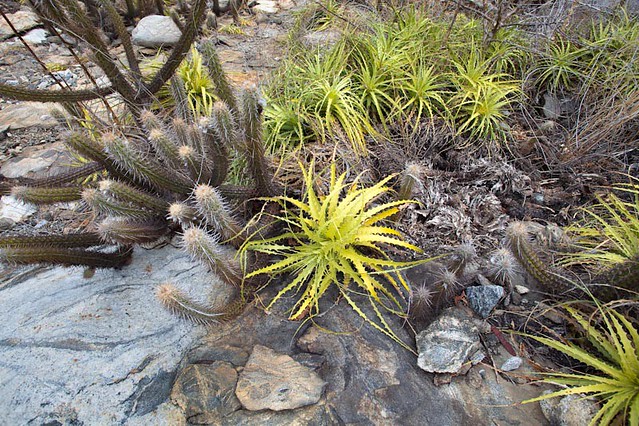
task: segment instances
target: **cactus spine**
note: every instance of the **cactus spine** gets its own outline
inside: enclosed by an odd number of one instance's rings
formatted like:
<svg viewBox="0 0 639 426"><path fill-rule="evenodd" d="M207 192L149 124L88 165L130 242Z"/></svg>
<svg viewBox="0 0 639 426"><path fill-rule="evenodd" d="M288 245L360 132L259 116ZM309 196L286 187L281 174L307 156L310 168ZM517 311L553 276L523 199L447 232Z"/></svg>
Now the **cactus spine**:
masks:
<svg viewBox="0 0 639 426"><path fill-rule="evenodd" d="M168 218L173 221L183 226L192 225L197 219L197 213L196 209L182 202L173 203L169 206L168 213Z"/></svg>
<svg viewBox="0 0 639 426"><path fill-rule="evenodd" d="M70 202L79 200L81 197L81 188L73 186L52 188L33 187L25 186L16 186L12 188L11 193L14 197L28 203L37 204L50 204L62 202Z"/></svg>
<svg viewBox="0 0 639 426"><path fill-rule="evenodd" d="M34 246L32 247L7 247L0 249L0 259L6 262L20 264L55 264L69 266L87 266L101 268L115 268L123 266L129 259L132 252L132 248L119 248L115 253L107 253L71 248L65 248L46 246Z"/></svg>
<svg viewBox="0 0 639 426"><path fill-rule="evenodd" d="M231 285L238 287L242 285L242 276L239 266L233 256L227 251L220 246L217 238L207 233L204 229L196 227L192 227L185 230L181 239L181 246L194 258L199 260L209 267L210 270L217 274L226 282Z"/></svg>
<svg viewBox="0 0 639 426"><path fill-rule="evenodd" d="M140 208L147 209L158 214L164 214L167 210L169 203L162 199L152 195L121 182L106 179L100 182L99 186L100 190L105 192L122 201L134 204Z"/></svg>
<svg viewBox="0 0 639 426"><path fill-rule="evenodd" d="M526 224L518 221L509 225L506 231L506 238L508 246L515 257L524 269L536 280L549 291L555 291L559 288L565 287L569 283L560 274L551 267L544 263L538 256L529 240L528 230Z"/></svg>
<svg viewBox="0 0 639 426"><path fill-rule="evenodd" d="M224 102L225 102L232 111L237 111L237 102L230 84L229 83L226 74L223 70L221 63L214 44L212 41L209 40L202 43L201 50L203 61L208 69L211 76L215 84L215 94Z"/></svg>
<svg viewBox="0 0 639 426"><path fill-rule="evenodd" d="M157 220L137 221L126 218L107 218L98 225L98 232L104 240L127 245L150 243L156 241L167 233L166 223Z"/></svg>
<svg viewBox="0 0 639 426"><path fill-rule="evenodd" d="M198 185L194 192L195 203L200 214L205 220L207 224L217 231L224 240L228 240L237 248L243 243L244 239L241 235L242 228L236 220L232 216L226 203L218 191L214 188L208 185Z"/></svg>
<svg viewBox="0 0 639 426"><path fill-rule="evenodd" d="M135 218L149 218L153 213L138 206L120 202L115 200L99 190L92 188L86 188L82 193L82 199L96 212L104 214L110 214Z"/></svg>
<svg viewBox="0 0 639 426"><path fill-rule="evenodd" d="M0 247L29 248L47 246L53 246L61 248L86 248L102 244L103 242L98 234L86 232L87 233L74 233L58 235L39 235L35 236L19 235L8 235L0 236Z"/></svg>
<svg viewBox="0 0 639 426"><path fill-rule="evenodd" d="M240 299L236 299L225 306L217 309L215 307L207 305L194 301L184 292L179 290L173 284L167 283L157 287L156 294L161 303L171 312L176 315L199 324L208 324L222 322L235 318L241 313L245 305L244 301Z"/></svg>
<svg viewBox="0 0 639 426"><path fill-rule="evenodd" d="M162 192L173 192L186 195L190 192L191 188L190 181L174 172L168 170L155 161L142 155L133 148L130 142L123 138L111 133L103 135L102 139L109 153L122 168L142 182L149 183Z"/></svg>
<svg viewBox="0 0 639 426"><path fill-rule="evenodd" d="M261 112L261 107L259 95L256 88L244 90L242 98L242 125L245 132L245 155L254 178L256 186L261 195L268 196L276 195L271 172L265 156L264 147L262 141Z"/></svg>

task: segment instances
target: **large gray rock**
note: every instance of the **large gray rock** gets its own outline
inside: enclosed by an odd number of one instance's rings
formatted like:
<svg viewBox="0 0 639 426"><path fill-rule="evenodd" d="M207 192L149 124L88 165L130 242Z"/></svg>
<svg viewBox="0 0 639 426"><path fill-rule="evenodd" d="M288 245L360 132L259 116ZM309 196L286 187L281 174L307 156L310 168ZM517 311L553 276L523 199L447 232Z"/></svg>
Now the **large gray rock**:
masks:
<svg viewBox="0 0 639 426"><path fill-rule="evenodd" d="M479 331L469 316L463 310L456 308L449 308L424 330L417 335L416 340L419 356L416 364L425 371L433 373L457 373L472 354L480 348Z"/></svg>
<svg viewBox="0 0 639 426"><path fill-rule="evenodd" d="M538 404L518 405L521 401L538 396L541 391L537 386L517 385L497 377L490 369L481 364L473 366L466 376L453 377L451 383L437 387L433 384L433 375L422 371L415 363L415 355L368 325L345 303L340 303L322 316L303 323L287 321L284 313L271 312L267 314L252 305L236 320L213 328L200 345L189 353L188 359L199 364L212 364L223 360L239 366L256 345L268 346L280 354L287 354L297 361L314 369L327 384L322 398L315 404L292 410L276 411L266 410L257 412L241 409L219 418L213 423L227 426L265 424L270 426L355 424L370 425L430 425L445 426L473 424L478 426L499 424L510 425L547 424ZM388 321L401 339L410 344L413 337L400 319L389 316ZM371 318L375 315L364 300L356 299ZM268 287L261 295L262 302L267 302L273 295Z"/></svg>
<svg viewBox="0 0 639 426"><path fill-rule="evenodd" d="M32 156L34 157L14 158L4 163L0 169L1 174L8 178L15 178L24 177L28 174L34 172L39 172L44 170L51 166L56 160L53 156L48 157Z"/></svg>
<svg viewBox="0 0 639 426"><path fill-rule="evenodd" d="M246 365L240 375L236 390L236 395L245 408L252 411L257 411L267 409L278 411L293 409L317 403L321 396L326 383L311 369L300 364L287 355L278 353L269 348L260 345L256 345Z"/></svg>
<svg viewBox="0 0 639 426"><path fill-rule="evenodd" d="M34 12L20 10L12 14L7 15L7 17L18 33L22 33L39 25L38 17ZM0 40L4 40L13 36L14 35L13 31L9 25L4 19L0 19Z"/></svg>
<svg viewBox="0 0 639 426"><path fill-rule="evenodd" d="M132 33L132 42L137 45L153 48L164 46L171 46L177 43L181 35L181 31L170 17L158 15L150 15L143 18L134 29Z"/></svg>
<svg viewBox="0 0 639 426"><path fill-rule="evenodd" d="M158 420L152 424L175 424L162 418L164 412L155 410L168 398L179 367L187 350L205 334L205 328L179 319L164 310L154 296L154 286L169 280L177 279L196 288L207 289L223 286L180 251L170 247L153 250L136 250L131 264L119 270L97 270L92 278L85 279L81 268L48 268L25 280L0 286L0 381L2 388L0 395L0 411L4 424L115 424L147 415Z"/></svg>

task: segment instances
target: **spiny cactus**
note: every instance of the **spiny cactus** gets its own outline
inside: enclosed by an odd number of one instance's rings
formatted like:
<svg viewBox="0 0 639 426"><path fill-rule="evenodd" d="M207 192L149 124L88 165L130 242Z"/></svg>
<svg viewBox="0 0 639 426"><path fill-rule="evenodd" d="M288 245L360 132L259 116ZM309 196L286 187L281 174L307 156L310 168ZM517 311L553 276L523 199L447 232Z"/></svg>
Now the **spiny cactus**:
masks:
<svg viewBox="0 0 639 426"><path fill-rule="evenodd" d="M420 320L425 318L432 313L432 309L434 294L434 292L429 283L421 283L411 288L411 292L409 300L410 304L409 314L412 318Z"/></svg>
<svg viewBox="0 0 639 426"><path fill-rule="evenodd" d="M595 283L605 283L609 287L597 287L592 290L597 297L604 301L613 300L617 293L616 289L621 289L628 290L635 293L639 292L639 257L635 257L619 263L597 275L593 280Z"/></svg>
<svg viewBox="0 0 639 426"><path fill-rule="evenodd" d="M242 274L232 248L219 245L217 235L239 248L244 240L243 225L239 217L232 216L227 198L243 200L275 194L273 180L261 140L261 101L255 89L244 94L241 111L220 64L213 43L204 43L203 50L220 101L216 103L212 117L202 117L200 122L194 123L195 115L185 100L184 86L174 76L174 72L187 52L201 20L206 0L194 0L190 15L184 20L182 36L166 62L150 80L143 81L116 3L98 0L89 5L101 7L113 22L113 27L121 39L131 70L123 69L109 52L99 30L90 24L94 12L83 9L76 0L57 0L39 0L35 7L49 25L70 29L89 43L98 64L112 84L107 88L84 92L44 92L5 88L16 97L42 96L57 100L80 101L111 93L118 93L129 108L128 115L116 116L105 103L116 125L110 126L97 116L89 131L71 133L66 142L68 148L91 161L90 165L49 178L49 182L30 181L10 190L21 198L42 203L83 199L95 212L97 232L88 237L48 236L31 240L26 237L8 237L0 241L2 259L15 263L40 262L101 267L117 267L123 265L131 254L129 246L151 242L182 229L180 244L192 257L202 262L227 283L237 287L245 285ZM188 296L171 287L164 287L159 296L166 307L196 321L209 321L213 314L218 320L237 315L244 305L244 300L236 300L216 313L206 311L207 307L190 303ZM225 184L232 154L246 157L256 187L243 187ZM158 113L149 110L154 94L173 76L171 92L177 104L173 121L165 111ZM115 253L104 253L85 249L104 242L123 244ZM102 170L109 177L98 183L78 182L79 178ZM75 104L77 119L84 120L84 106Z"/></svg>
<svg viewBox="0 0 639 426"><path fill-rule="evenodd" d="M202 262L212 271L221 277L226 283L240 288L243 280L240 268L238 263L230 252L219 244L218 238L210 234L203 229L198 227L192 227L185 230L181 237L181 246L194 258Z"/></svg>
<svg viewBox="0 0 639 426"><path fill-rule="evenodd" d="M236 317L241 313L246 304L241 298L237 298L225 306L221 307L210 306L196 301L183 291L179 290L172 283L166 283L157 287L156 294L161 303L170 311L174 314L192 321L199 324L209 324L227 321Z"/></svg>
<svg viewBox="0 0 639 426"><path fill-rule="evenodd" d="M237 102L231 86L228 81L226 74L223 70L213 41L208 41L202 42L200 48L204 64L208 69L212 79L216 82L215 87L215 94L233 111L238 111Z"/></svg>
<svg viewBox="0 0 639 426"><path fill-rule="evenodd" d="M458 293L463 287L456 272L452 271L447 268L444 268L435 275L435 281L433 287L436 292L442 297L440 298L450 299Z"/></svg>
<svg viewBox="0 0 639 426"><path fill-rule="evenodd" d="M100 171L104 170L104 166L97 162L90 162L78 167L74 167L67 170L56 175L45 177L46 178L35 179L28 181L28 186L33 187L42 187L53 188L62 186L77 182L80 179L88 177Z"/></svg>
<svg viewBox="0 0 639 426"><path fill-rule="evenodd" d="M11 195L22 201L34 204L50 204L75 201L81 198L81 187L72 186L52 188L33 187L25 186L14 186L11 190Z"/></svg>
<svg viewBox="0 0 639 426"><path fill-rule="evenodd" d="M152 128L149 132L148 139L155 150L169 166L179 168L181 165L179 152L179 148L167 134L161 128Z"/></svg>
<svg viewBox="0 0 639 426"><path fill-rule="evenodd" d="M206 11L206 0L193 0L193 5L183 27L182 34L164 65L151 78L149 83L145 83L140 77L139 63L133 51L124 21L112 2L101 0L97 2L85 2L92 7L84 7L76 0L37 0L29 3L45 25L51 28L62 28L74 37L78 37L87 42L95 62L102 70L111 83L108 87L85 90L60 90L54 91L29 89L0 84L0 95L6 98L33 101L70 103L102 98L116 91L125 101L133 115L137 117L140 111L156 93L173 75L195 39ZM124 48L129 64L129 71L120 67L118 59L110 53L99 26L94 24L92 17L102 12L108 16Z"/></svg>
<svg viewBox="0 0 639 426"><path fill-rule="evenodd" d="M531 276L548 291L554 292L559 289L566 288L569 283L556 269L541 260L529 240L529 234L527 226L524 222L517 221L510 224L506 231L506 241L509 248L515 257L526 271Z"/></svg>
<svg viewBox="0 0 639 426"><path fill-rule="evenodd" d="M105 241L127 245L150 243L156 241L165 235L168 231L167 227L165 222L151 219L144 221L125 218L109 217L98 224L98 232Z"/></svg>
<svg viewBox="0 0 639 426"><path fill-rule="evenodd" d="M129 260L132 250L130 247L124 247L118 248L114 253L108 253L72 248L67 248L46 245L42 246L18 247L6 247L0 248L0 260L8 263L23 264L53 264L69 266L87 266L101 268L116 268L125 265Z"/></svg>
<svg viewBox="0 0 639 426"><path fill-rule="evenodd" d="M82 191L82 199L95 211L104 215L117 215L126 216L134 218L147 218L153 215L153 213L147 210L141 209L137 206L126 203L120 202L110 197L105 193L93 188L88 188Z"/></svg>
<svg viewBox="0 0 639 426"><path fill-rule="evenodd" d="M408 200L412 199L415 187L421 185L421 168L419 164L412 162L408 162L401 176L400 184L400 188L397 194L397 200Z"/></svg>
<svg viewBox="0 0 639 426"><path fill-rule="evenodd" d="M244 148L246 157L249 164L249 168L253 174L258 191L265 196L272 196L276 193L270 168L265 156L264 146L262 142L262 127L261 122L262 101L256 88L252 88L244 91L241 99L242 104L241 111L241 121L244 132L245 142Z"/></svg>
<svg viewBox="0 0 639 426"><path fill-rule="evenodd" d="M39 235L35 236L21 235L6 235L0 236L0 247L6 247L23 248L47 246L53 246L61 248L86 248L99 245L103 243L100 237L97 233L89 232L73 233L57 235Z"/></svg>
<svg viewBox="0 0 639 426"><path fill-rule="evenodd" d="M188 179L177 173L164 167L155 160L148 157L143 154L133 146L130 141L114 133L106 133L101 137L109 154L114 158L116 163L124 170L133 174L138 181L150 184L156 189L162 192L174 192L180 194L188 194L191 190L192 183Z"/></svg>
<svg viewBox="0 0 639 426"><path fill-rule="evenodd" d="M458 279L462 278L467 269L478 256L474 247L471 243L465 243L456 247L453 252L449 255L448 262L448 267L449 271L453 272Z"/></svg>
<svg viewBox="0 0 639 426"><path fill-rule="evenodd" d="M102 180L99 184L99 189L104 192L121 201L130 203L134 205L139 209L143 209L160 215L165 213L169 205L167 201L141 190L135 188L129 185L118 181L108 179L106 180Z"/></svg>
<svg viewBox="0 0 639 426"><path fill-rule="evenodd" d="M506 286L512 290L515 278L522 273L521 267L509 249L502 247L492 252L489 256L489 266L486 274L493 279L498 284Z"/></svg>
<svg viewBox="0 0 639 426"><path fill-rule="evenodd" d="M192 225L197 219L197 211L194 207L190 206L185 203L181 202L177 202L170 205L168 211L168 219L169 219L183 226Z"/></svg>
<svg viewBox="0 0 639 426"><path fill-rule="evenodd" d="M223 240L228 241L238 249L245 239L240 236L242 229L238 222L234 219L226 202L216 189L208 185L198 185L194 191L194 195L195 203L200 214L205 220L208 225L218 232Z"/></svg>

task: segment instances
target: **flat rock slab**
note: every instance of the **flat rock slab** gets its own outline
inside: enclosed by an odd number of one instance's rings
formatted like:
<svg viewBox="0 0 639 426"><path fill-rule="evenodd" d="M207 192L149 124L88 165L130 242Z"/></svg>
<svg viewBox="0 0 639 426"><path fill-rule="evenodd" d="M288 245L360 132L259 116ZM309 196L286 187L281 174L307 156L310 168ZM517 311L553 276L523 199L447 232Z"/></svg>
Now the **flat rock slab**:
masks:
<svg viewBox="0 0 639 426"><path fill-rule="evenodd" d="M171 398L184 412L190 423L195 424L213 424L217 420L230 414L240 409L241 405L234 393L238 375L233 365L227 362L217 361L211 364L193 364L188 366L180 373L172 391Z"/></svg>
<svg viewBox="0 0 639 426"><path fill-rule="evenodd" d="M37 15L30 11L19 10L13 14L6 15L18 33L20 33L36 27L39 23ZM4 19L0 19L0 41L14 36L14 32L9 25Z"/></svg>
<svg viewBox="0 0 639 426"><path fill-rule="evenodd" d="M14 223L18 223L33 215L37 211L35 207L18 200L12 196L2 196L0 199L0 218L9 220Z"/></svg>
<svg viewBox="0 0 639 426"><path fill-rule="evenodd" d="M56 104L35 102L20 102L22 103L9 105L0 111L0 127L9 126L9 130L14 130L31 127L53 127L59 123L51 114L52 109L57 109Z"/></svg>
<svg viewBox="0 0 639 426"><path fill-rule="evenodd" d="M236 390L236 395L245 408L252 411L257 411L267 409L277 411L293 409L317 403L321 396L326 383L311 369L302 365L287 355L278 353L269 348L257 344L239 378Z"/></svg>
<svg viewBox="0 0 639 426"><path fill-rule="evenodd" d="M32 277L0 288L0 382L3 390L0 394L0 411L4 424L118 424L153 415L153 424L171 424L156 408L168 399L178 368L191 345L205 334L205 328L177 318L164 310L155 298L154 289L160 283L174 279L200 289L220 285L199 265L191 261L185 253L171 247L153 250L136 249L132 264L120 270L97 270L92 278L85 279L81 268L48 268Z"/></svg>

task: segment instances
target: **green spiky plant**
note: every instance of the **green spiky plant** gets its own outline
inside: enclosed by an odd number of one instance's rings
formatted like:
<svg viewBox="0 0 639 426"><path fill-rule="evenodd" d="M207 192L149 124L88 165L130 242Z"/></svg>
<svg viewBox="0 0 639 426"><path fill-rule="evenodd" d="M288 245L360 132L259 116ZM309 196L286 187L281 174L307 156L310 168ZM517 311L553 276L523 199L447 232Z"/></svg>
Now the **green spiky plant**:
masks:
<svg viewBox="0 0 639 426"><path fill-rule="evenodd" d="M211 77L203 64L202 56L196 49L192 49L189 58L183 62L177 71L177 75L184 85L185 93L190 108L197 117L210 116L212 112L213 104L217 100L214 94L215 86Z"/></svg>
<svg viewBox="0 0 639 426"><path fill-rule="evenodd" d="M568 228L568 232L575 236L577 252L565 253L562 263L566 265L572 265L579 264L588 266L595 274L594 280L600 282L634 291L639 290L639 183L638 179L632 179L630 183L614 185L613 189L626 194L625 199L613 193L608 194L605 198L600 196L597 205L582 209L588 219L579 225ZM599 292L596 296L607 297Z"/></svg>
<svg viewBox="0 0 639 426"><path fill-rule="evenodd" d="M527 403L568 395L577 395L584 394L593 396L601 402L601 408L591 421L589 425L627 424L631 426L639 426L639 331L635 324L614 309L600 307L602 324L599 328L590 322L585 316L573 308L565 308L580 326L585 336L596 352L588 350L582 346L563 342L548 337L529 336L545 345L581 362L594 369L597 373L546 373L547 377L546 382L568 386L565 389L525 401ZM621 423L615 423L616 419Z"/></svg>
<svg viewBox="0 0 639 426"><path fill-rule="evenodd" d="M572 89L584 79L584 61L582 60L587 51L584 48L576 46L573 42L563 37L558 36L557 38L549 43L537 63L537 68L535 69L536 79L536 85L543 87L554 93L560 90L568 90Z"/></svg>
<svg viewBox="0 0 639 426"><path fill-rule="evenodd" d="M315 178L313 163L308 171L302 168L305 184L305 193L301 200L284 196L270 198L282 207L283 213L274 217L287 228L285 232L273 238L250 240L242 246L241 253L245 256L251 252L279 256L283 259L248 274L246 279L264 274L273 276L291 273L293 278L269 303L267 310L290 291L302 292L290 314L290 318L295 320L308 316L313 317L320 312L320 301L330 287L335 286L346 301L366 322L404 346L383 317L379 307L402 316L405 309L403 301L410 287L398 270L418 263L393 261L383 247L387 245L405 249L419 253L419 248L402 240L400 233L382 223L410 201L402 200L374 205L370 204L389 191L387 185L392 175L371 187L360 187L357 179L351 184L346 183L346 174L336 175L335 166L331 168L330 186L326 194L317 193L314 186ZM361 292L369 301L376 315L376 320L369 318L358 304L355 296Z"/></svg>
<svg viewBox="0 0 639 426"><path fill-rule="evenodd" d="M490 72L491 63L473 51L467 58L454 62L456 73L453 78L457 92L451 101L454 115L460 123L458 129L460 133L468 132L471 137L476 140L485 140L489 144L500 143L505 133L504 126L508 108L519 90L516 82L507 80L507 75Z"/></svg>

